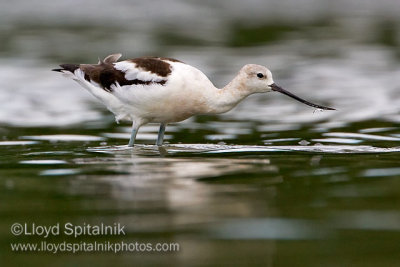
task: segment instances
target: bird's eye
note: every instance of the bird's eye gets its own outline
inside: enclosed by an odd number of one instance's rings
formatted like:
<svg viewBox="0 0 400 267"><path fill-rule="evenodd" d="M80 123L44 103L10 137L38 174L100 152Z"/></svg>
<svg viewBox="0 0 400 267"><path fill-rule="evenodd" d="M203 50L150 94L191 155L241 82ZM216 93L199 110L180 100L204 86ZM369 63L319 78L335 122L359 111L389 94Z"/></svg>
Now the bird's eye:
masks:
<svg viewBox="0 0 400 267"><path fill-rule="evenodd" d="M263 78L264 76L262 73L258 73L257 76L259 78Z"/></svg>

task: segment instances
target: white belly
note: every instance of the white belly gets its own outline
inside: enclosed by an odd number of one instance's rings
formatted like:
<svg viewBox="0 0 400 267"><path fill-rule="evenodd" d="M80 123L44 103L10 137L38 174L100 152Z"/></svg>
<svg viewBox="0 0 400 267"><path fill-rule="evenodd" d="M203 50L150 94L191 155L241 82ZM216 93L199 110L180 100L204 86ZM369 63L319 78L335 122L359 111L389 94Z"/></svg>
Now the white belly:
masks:
<svg viewBox="0 0 400 267"><path fill-rule="evenodd" d="M76 71L74 79L78 82L97 98L103 102L107 107L111 111L115 114L117 121L122 120L136 121L138 124L150 122L166 123L182 121L194 115L207 113L209 109L207 104L208 100L205 96L205 90L215 89L210 80L199 70L191 66L181 63L175 62L171 62L173 69L165 84L152 83L143 85L128 85L122 86L113 84L109 93L96 84L89 82L84 79L84 74L81 70Z"/></svg>
<svg viewBox="0 0 400 267"><path fill-rule="evenodd" d="M145 120L148 122L157 122L161 123L178 122L186 119L194 115L199 114L207 113L207 100L204 96L204 90L213 85L204 74L198 70L190 66L182 64L174 65L174 72L168 78L168 82L163 85L158 84L127 86L117 86L113 89L113 93L123 104L124 110L128 110L133 120L136 118Z"/></svg>

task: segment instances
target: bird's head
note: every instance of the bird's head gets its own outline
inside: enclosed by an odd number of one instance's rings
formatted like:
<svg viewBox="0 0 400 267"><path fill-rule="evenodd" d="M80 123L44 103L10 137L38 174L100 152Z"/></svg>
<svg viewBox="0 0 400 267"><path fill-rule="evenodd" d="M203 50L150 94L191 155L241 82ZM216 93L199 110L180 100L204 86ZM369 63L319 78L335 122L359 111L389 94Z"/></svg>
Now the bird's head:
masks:
<svg viewBox="0 0 400 267"><path fill-rule="evenodd" d="M272 89L271 85L274 84L272 74L269 69L263 66L259 65L251 64L246 64L241 70L239 74L244 80L244 84L246 89L252 93L261 93L271 91Z"/></svg>
<svg viewBox="0 0 400 267"><path fill-rule="evenodd" d="M245 90L249 91L250 94L255 93L262 93L266 92L275 91L279 92L295 99L304 104L317 108L327 110L336 110L333 108L327 107L315 104L307 101L295 95L280 87L274 82L271 71L267 68L263 66L254 64L248 64L243 67L239 73L239 75L244 81L244 86Z"/></svg>

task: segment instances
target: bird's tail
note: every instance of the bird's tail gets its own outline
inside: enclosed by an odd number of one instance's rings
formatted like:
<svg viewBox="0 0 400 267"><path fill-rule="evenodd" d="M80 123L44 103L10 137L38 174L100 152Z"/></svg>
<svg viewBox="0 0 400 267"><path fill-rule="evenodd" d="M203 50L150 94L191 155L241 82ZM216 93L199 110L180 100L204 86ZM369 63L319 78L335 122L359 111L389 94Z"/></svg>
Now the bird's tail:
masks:
<svg viewBox="0 0 400 267"><path fill-rule="evenodd" d="M73 72L81 66L78 64L61 64L60 67L62 68L52 69L52 71L60 72L67 71L68 71L72 73L75 73Z"/></svg>

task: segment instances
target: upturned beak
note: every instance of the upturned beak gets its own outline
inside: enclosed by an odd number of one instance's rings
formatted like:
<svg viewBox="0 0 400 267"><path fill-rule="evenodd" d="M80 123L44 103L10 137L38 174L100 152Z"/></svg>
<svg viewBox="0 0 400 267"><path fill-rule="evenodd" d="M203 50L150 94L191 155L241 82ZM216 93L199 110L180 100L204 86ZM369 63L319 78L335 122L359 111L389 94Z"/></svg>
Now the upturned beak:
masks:
<svg viewBox="0 0 400 267"><path fill-rule="evenodd" d="M269 86L271 87L273 91L276 91L286 95L295 99L299 101L300 102L315 108L326 110L336 110L333 108L327 107L315 104L307 101L295 95L273 83Z"/></svg>

